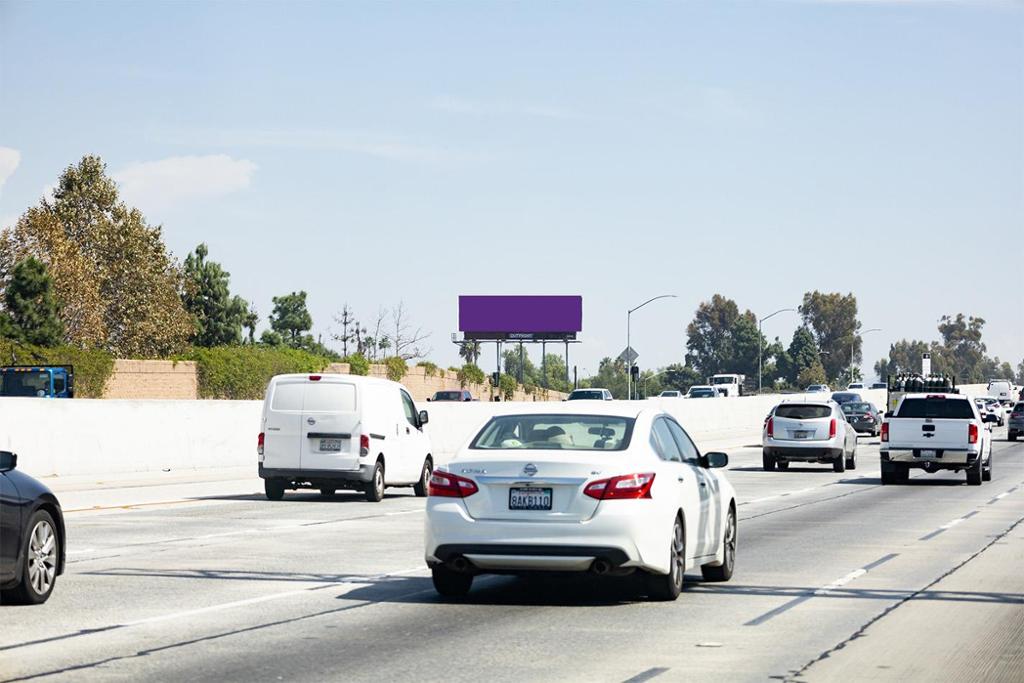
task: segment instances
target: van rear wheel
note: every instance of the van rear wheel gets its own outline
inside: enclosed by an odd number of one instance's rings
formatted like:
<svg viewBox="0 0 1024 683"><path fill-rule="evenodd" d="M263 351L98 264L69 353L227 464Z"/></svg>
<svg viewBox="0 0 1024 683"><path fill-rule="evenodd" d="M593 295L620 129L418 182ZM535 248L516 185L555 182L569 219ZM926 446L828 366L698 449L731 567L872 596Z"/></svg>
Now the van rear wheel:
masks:
<svg viewBox="0 0 1024 683"><path fill-rule="evenodd" d="M429 488L429 483L432 473L432 460L428 457L424 463L420 479L413 487L415 496L419 497L423 497L427 496Z"/></svg>
<svg viewBox="0 0 1024 683"><path fill-rule="evenodd" d="M285 492L285 483L283 479L269 478L264 480L265 482L265 492L266 496L269 500L276 501L282 500Z"/></svg>
<svg viewBox="0 0 1024 683"><path fill-rule="evenodd" d="M367 501L372 502L380 502L384 496L384 465L379 459L375 464L373 473L370 481L365 484L365 496Z"/></svg>

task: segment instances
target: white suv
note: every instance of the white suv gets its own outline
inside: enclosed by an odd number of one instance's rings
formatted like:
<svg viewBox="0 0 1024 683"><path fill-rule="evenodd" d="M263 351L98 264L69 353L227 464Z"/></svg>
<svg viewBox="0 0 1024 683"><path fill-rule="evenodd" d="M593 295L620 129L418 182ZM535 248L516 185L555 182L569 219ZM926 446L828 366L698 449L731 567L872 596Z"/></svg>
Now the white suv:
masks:
<svg viewBox="0 0 1024 683"><path fill-rule="evenodd" d="M835 473L856 468L857 435L839 405L831 401L806 401L779 403L765 423L763 435L763 468L767 471L778 469L787 470L790 462L805 462L832 463Z"/></svg>

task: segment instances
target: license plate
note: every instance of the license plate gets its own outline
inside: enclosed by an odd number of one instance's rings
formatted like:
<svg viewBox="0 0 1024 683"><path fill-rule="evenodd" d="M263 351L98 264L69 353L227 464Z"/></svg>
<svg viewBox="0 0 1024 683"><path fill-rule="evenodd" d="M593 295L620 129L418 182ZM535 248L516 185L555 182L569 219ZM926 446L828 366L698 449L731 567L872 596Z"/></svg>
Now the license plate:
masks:
<svg viewBox="0 0 1024 683"><path fill-rule="evenodd" d="M810 431L794 431L792 436L796 439L806 439L810 437L811 433Z"/></svg>
<svg viewBox="0 0 1024 683"><path fill-rule="evenodd" d="M920 457L931 458L936 457L936 450L920 450Z"/></svg>
<svg viewBox="0 0 1024 683"><path fill-rule="evenodd" d="M552 488L531 488L511 488L509 492L509 510L552 510Z"/></svg>
<svg viewBox="0 0 1024 683"><path fill-rule="evenodd" d="M340 452L342 449L342 439L336 438L326 438L324 439L320 439L319 446L319 450L325 452Z"/></svg>

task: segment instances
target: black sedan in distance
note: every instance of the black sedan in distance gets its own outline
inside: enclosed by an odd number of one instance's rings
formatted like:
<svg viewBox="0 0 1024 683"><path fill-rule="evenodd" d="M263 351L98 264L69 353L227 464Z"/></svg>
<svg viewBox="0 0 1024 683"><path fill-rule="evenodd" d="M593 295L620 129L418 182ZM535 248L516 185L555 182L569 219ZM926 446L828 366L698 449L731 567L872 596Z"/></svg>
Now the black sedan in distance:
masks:
<svg viewBox="0 0 1024 683"><path fill-rule="evenodd" d="M54 588L57 576L63 573L65 564L65 527L60 503L50 490L35 479L16 470L17 454L0 450L0 604L41 604L48 599Z"/></svg>
<svg viewBox="0 0 1024 683"><path fill-rule="evenodd" d="M882 417L873 404L866 402L849 402L841 404L841 408L848 421L858 434L866 433L876 437L880 434L882 421Z"/></svg>

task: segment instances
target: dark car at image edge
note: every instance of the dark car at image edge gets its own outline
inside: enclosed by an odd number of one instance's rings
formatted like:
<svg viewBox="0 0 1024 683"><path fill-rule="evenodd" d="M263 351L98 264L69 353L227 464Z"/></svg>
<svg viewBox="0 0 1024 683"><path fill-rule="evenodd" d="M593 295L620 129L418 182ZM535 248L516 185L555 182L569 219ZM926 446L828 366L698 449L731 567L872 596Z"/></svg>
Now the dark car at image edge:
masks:
<svg viewBox="0 0 1024 683"><path fill-rule="evenodd" d="M17 456L9 451L0 451L0 604L39 604L45 602L52 593L57 577L63 573L65 565L65 525L60 503L54 494L44 485L32 477L16 470Z"/></svg>

